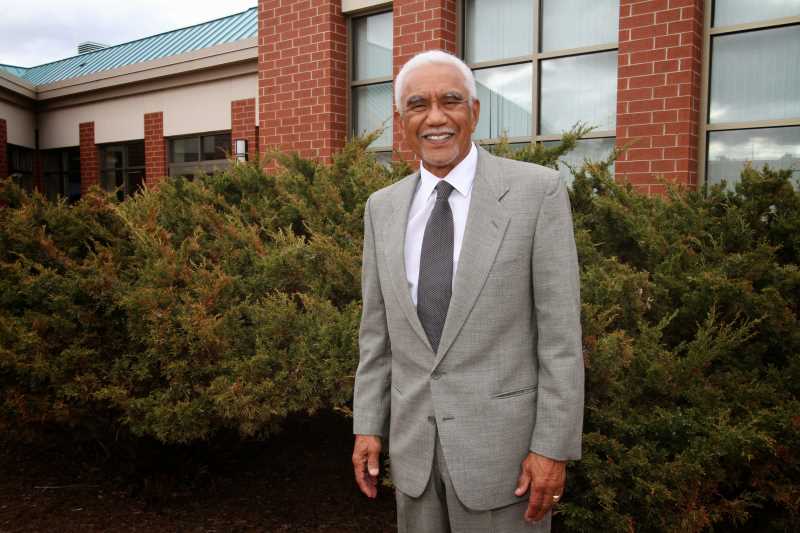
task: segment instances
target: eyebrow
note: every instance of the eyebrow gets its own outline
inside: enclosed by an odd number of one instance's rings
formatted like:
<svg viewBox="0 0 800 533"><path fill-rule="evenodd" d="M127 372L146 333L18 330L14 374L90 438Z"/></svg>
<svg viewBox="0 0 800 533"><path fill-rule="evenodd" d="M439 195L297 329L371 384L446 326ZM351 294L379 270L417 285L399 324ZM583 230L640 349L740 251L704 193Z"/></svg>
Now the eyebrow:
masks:
<svg viewBox="0 0 800 533"><path fill-rule="evenodd" d="M425 97L417 95L415 95L410 97L406 100L406 106L411 106L416 104L425 103L428 101Z"/></svg>
<svg viewBox="0 0 800 533"><path fill-rule="evenodd" d="M426 97L419 95L411 95L406 101L406 105L407 107L418 104L423 104L428 102L428 99ZM464 101L464 96L460 92L456 91L447 91L439 97L442 99Z"/></svg>

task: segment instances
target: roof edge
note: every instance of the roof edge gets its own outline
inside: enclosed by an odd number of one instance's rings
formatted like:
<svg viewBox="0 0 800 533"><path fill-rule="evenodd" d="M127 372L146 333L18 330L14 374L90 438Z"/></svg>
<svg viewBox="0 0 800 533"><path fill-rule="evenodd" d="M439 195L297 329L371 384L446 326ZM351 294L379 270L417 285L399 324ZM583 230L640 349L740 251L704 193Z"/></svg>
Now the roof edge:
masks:
<svg viewBox="0 0 800 533"><path fill-rule="evenodd" d="M0 86L17 94L33 100L37 99L37 91L36 86L25 80L7 71L0 69Z"/></svg>
<svg viewBox="0 0 800 533"><path fill-rule="evenodd" d="M33 87L35 94L34 99L41 101L140 82L195 72L201 70L246 61L257 60L258 37L252 37L184 53L124 66L80 77L54 82Z"/></svg>
<svg viewBox="0 0 800 533"><path fill-rule="evenodd" d="M118 47L157 37L211 23L217 21L233 17L239 16L246 12L257 9L257 5L239 12L209 20L186 26L169 30L162 32L119 43L112 45L107 45L105 48L81 54L75 54L62 58L37 65L30 67L20 67L28 70L38 68L79 57L86 57Z"/></svg>

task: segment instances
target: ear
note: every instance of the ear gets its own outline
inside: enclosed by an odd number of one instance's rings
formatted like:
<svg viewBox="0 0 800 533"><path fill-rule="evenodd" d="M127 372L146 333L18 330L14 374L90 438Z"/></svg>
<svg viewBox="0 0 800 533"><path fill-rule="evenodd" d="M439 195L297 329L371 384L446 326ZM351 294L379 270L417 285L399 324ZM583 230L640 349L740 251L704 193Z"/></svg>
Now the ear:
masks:
<svg viewBox="0 0 800 533"><path fill-rule="evenodd" d="M480 102L477 98L473 98L471 104L472 122L472 126L471 131L474 132L477 127L479 121L480 113Z"/></svg>

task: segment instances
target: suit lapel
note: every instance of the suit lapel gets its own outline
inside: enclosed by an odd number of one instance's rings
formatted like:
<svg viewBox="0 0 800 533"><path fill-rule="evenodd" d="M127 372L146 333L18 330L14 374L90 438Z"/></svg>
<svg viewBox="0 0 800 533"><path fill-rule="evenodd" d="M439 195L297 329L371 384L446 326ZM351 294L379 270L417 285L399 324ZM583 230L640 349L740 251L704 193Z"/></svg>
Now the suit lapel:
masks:
<svg viewBox="0 0 800 533"><path fill-rule="evenodd" d="M384 241L391 284L401 308L412 328L432 352L430 343L420 321L412 301L408 285L404 254L406 231L409 211L419 178L419 173L415 173L400 182L393 192L393 211L384 229Z"/></svg>
<svg viewBox="0 0 800 533"><path fill-rule="evenodd" d="M501 170L490 154L479 147L478 161L467 220L451 300L435 362L432 368L436 368L447 352L462 328L483 287L505 233L510 218L499 201L509 189L503 183Z"/></svg>

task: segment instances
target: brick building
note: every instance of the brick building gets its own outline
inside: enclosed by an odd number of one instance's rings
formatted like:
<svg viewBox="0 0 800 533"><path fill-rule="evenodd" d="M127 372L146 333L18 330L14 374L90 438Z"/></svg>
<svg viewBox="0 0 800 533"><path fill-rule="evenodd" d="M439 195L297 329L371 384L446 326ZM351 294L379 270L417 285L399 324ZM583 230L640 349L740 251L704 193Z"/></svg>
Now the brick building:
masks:
<svg viewBox="0 0 800 533"><path fill-rule="evenodd" d="M408 57L426 49L445 49L463 58L475 72L482 109L476 139L489 146L504 136L512 143L552 142L579 120L596 127L567 160L604 157L616 145L628 147L615 166L616 178L651 194L662 191L661 178L694 188L705 182L735 181L745 161L800 171L800 0L699 0L259 0L255 8L225 18L110 47L86 47L91 51L31 69L0 64L0 172L53 197L64 195L74 199L95 183L124 196L167 175L188 175L230 165L226 155L250 157L271 147L298 151L301 155L325 160L353 134L386 127L372 147L381 158L411 158L392 106L392 80Z"/></svg>

